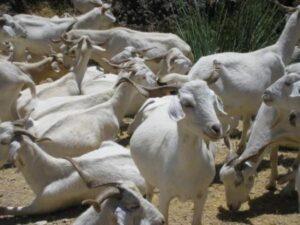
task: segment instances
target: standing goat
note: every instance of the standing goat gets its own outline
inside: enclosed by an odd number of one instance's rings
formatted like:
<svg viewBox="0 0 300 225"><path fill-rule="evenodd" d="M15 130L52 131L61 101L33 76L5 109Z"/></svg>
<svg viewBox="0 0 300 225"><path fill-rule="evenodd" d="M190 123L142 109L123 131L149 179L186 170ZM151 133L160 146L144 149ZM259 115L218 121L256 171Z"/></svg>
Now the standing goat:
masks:
<svg viewBox="0 0 300 225"><path fill-rule="evenodd" d="M256 114L261 102L261 96L266 88L284 75L284 66L290 62L295 46L300 36L300 7L293 9L294 13L290 17L282 33L277 42L273 45L253 52L245 53L228 52L215 54L199 58L197 63L193 66L187 77L185 76L177 76L177 80L185 80L204 79L212 73L214 65L214 61L216 60L223 64L223 68L220 74L220 79L210 87L220 96L224 103L225 111L231 116L243 119L243 130L241 140L238 149L238 153L243 152L247 138L247 133L250 126L251 118ZM167 80L170 78L166 77L163 79Z"/></svg>
<svg viewBox="0 0 300 225"><path fill-rule="evenodd" d="M132 156L142 175L145 177L147 186L147 195L150 200L155 186L160 190L159 204L159 208L167 221L168 219L169 202L176 197L182 200L193 200L195 208L193 220L193 225L198 225L202 223L202 216L204 204L206 200L208 189L215 175L215 169L213 153L208 147L205 140L216 140L222 137L222 127L217 117L216 112L223 112L222 107L217 97L204 81L197 80L185 83L179 90L178 87L173 89L178 91L178 96L174 96L168 107L159 107L151 113L135 131L130 142L131 152ZM152 96L160 96L165 87L158 89L153 89L148 93Z"/></svg>
<svg viewBox="0 0 300 225"><path fill-rule="evenodd" d="M262 104L259 110L255 121L254 122L250 137L245 150L241 156L238 156L232 152L223 166L220 172L221 179L225 186L227 204L230 210L238 210L243 202L248 201L248 196L254 184L254 180L257 168L260 164L266 151L267 147L271 149L280 145L285 145L297 147L299 146L299 142L300 132L299 128L290 126L289 115L291 110L299 110L300 102L300 75L295 74L291 74L282 77L275 83L265 91L263 98L265 103ZM271 154L271 162L272 172L270 182L268 186L274 187L277 176L277 152L273 151Z"/></svg>

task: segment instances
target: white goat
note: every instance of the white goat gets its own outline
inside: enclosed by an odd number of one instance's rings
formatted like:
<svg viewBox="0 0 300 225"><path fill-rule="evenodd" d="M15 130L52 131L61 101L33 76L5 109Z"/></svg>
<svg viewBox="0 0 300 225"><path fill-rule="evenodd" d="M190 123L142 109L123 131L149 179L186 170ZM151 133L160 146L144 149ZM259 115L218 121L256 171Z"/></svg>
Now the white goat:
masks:
<svg viewBox="0 0 300 225"><path fill-rule="evenodd" d="M85 13L89 11L95 7L98 6L102 6L103 4L102 0L71 0L72 3L75 9L81 13Z"/></svg>
<svg viewBox="0 0 300 225"><path fill-rule="evenodd" d="M75 64L72 70L67 74L54 82L41 84L36 86L38 99L47 99L52 97L65 96L69 96L78 95L82 94L81 84L86 71L89 60L93 47L90 41L87 37L82 37L74 47L77 51L78 56ZM32 101L28 96L28 90L22 91L17 103L17 108L18 112L22 115L27 114L27 112L30 112L36 103L36 101Z"/></svg>
<svg viewBox="0 0 300 225"><path fill-rule="evenodd" d="M175 48L172 48L167 52L163 55L152 59L146 59L147 61L150 60L159 60L159 71L155 71L158 77L162 77L166 75L171 73L186 74L191 70L193 64L191 60L186 56L177 47L173 47Z"/></svg>
<svg viewBox="0 0 300 225"><path fill-rule="evenodd" d="M31 78L37 83L39 83L46 80L47 79L57 79L64 75L68 72L70 68L65 66L63 60L61 53L56 55L51 55L50 57L46 57L43 59L37 62L32 63L24 62L12 62L17 66L23 71L28 74L30 74Z"/></svg>
<svg viewBox="0 0 300 225"><path fill-rule="evenodd" d="M14 126L10 123L1 123L0 127L10 131L6 133L1 133L0 137L1 141L4 145L0 152L1 157L0 166L2 167L7 160L14 160L17 167L22 173L30 187L37 196L30 205L22 207L0 207L0 215L28 215L48 213L74 205L80 204L83 200L96 197L103 189L102 187L91 190L89 187L97 186L97 182L104 183L114 183L120 181L133 181L143 192L145 187L144 179L141 176L132 159L128 150L121 146L113 142L104 142L99 149L73 159L69 159L55 158L46 153L46 152L30 139L36 139L26 131ZM97 181L95 182L91 181L86 185L77 172L76 169L71 166L70 162L75 166L79 166ZM30 138L26 137L27 134Z"/></svg>
<svg viewBox="0 0 300 225"><path fill-rule="evenodd" d="M257 167L258 167L261 162L266 151L267 147L271 149L280 145L286 145L298 147L299 143L300 132L299 128L290 126L289 116L290 110L299 109L300 95L299 96L300 82L300 75L292 74L282 77L270 87L266 91L263 98L265 103L263 103L259 110L251 132L251 134L245 150L241 156L238 156L231 152L227 161L222 168L220 172L221 179L225 186L227 204L230 210L235 210L239 209L242 203L248 200L249 193L253 186ZM277 151L273 151L271 157L272 174L269 186L275 186L275 181L277 177Z"/></svg>
<svg viewBox="0 0 300 225"><path fill-rule="evenodd" d="M184 80L203 79L210 75L213 69L215 59L223 65L223 69L220 75L220 79L210 87L223 99L225 111L231 116L242 118L243 122L243 131L241 140L239 145L238 152L241 153L244 149L247 138L247 132L250 127L251 118L256 114L261 102L261 96L264 90L279 78L284 75L284 66L288 64L293 53L295 45L300 37L300 5L290 17L278 41L273 45L253 52L245 53L225 52L202 57L198 61L192 68L187 77L185 76L176 76L180 81ZM166 76L162 81L167 81L170 79Z"/></svg>
<svg viewBox="0 0 300 225"><path fill-rule="evenodd" d="M164 54L151 59L144 57L144 55L147 51L151 50L153 48L145 49L141 49L139 50L134 47L130 46L128 46L122 51L110 59L109 62L113 64L120 64L125 62L132 58L139 57L143 57L144 61L145 59L146 65L148 61L157 61L158 65L157 69L153 72L159 77L162 77L167 74L173 73L186 74L191 70L192 64L191 60L182 53L178 48L174 47L169 50Z"/></svg>
<svg viewBox="0 0 300 225"><path fill-rule="evenodd" d="M19 95L21 91L24 86L28 86L30 90L28 97L30 99L36 99L36 91L34 83L29 76L20 70L17 66L10 62L0 60L0 89L1 93L0 102L1 107L0 114L0 119L3 121L17 119L18 115L16 109L16 102Z"/></svg>
<svg viewBox="0 0 300 225"><path fill-rule="evenodd" d="M185 83L179 90L178 96L174 96L168 107L159 107L151 113L148 117L135 131L130 141L131 153L133 158L141 173L146 178L147 195L150 200L155 187L159 188L160 193L159 202L159 208L167 221L168 215L169 204L172 199L177 197L183 200L193 200L195 207L193 225L201 224L203 209L206 199L209 186L213 180L215 174L215 170L213 154L206 145L205 140L216 140L222 137L222 128L215 111L223 111L219 101L213 91L208 88L206 82L198 80ZM157 95L154 91L149 94Z"/></svg>
<svg viewBox="0 0 300 225"><path fill-rule="evenodd" d="M96 200L91 200L85 201L93 205L93 207L91 207L75 220L74 225L115 225L119 224L126 225L165 225L164 218L158 210L142 196L136 186L130 182L125 182L121 184L108 187Z"/></svg>
<svg viewBox="0 0 300 225"><path fill-rule="evenodd" d="M144 50L144 57L150 59L163 55L169 50L174 47L178 48L181 52L191 60L193 60L193 57L190 46L176 35L168 33L160 33L142 32L120 27L107 30L98 31L92 30L72 30L66 34L68 40L76 39L82 36L82 35L86 35L90 37L92 41L99 44L108 51L104 52L100 52L94 51L91 58L103 67L105 71L110 72L111 67L103 62L102 58L110 59L114 56L122 51L129 46L133 47L138 50ZM159 69L159 63L154 60L151 60L146 63L155 74Z"/></svg>
<svg viewBox="0 0 300 225"><path fill-rule="evenodd" d="M160 212L153 205L143 198L136 186L131 182L124 182L117 185L112 185L106 189L103 193L98 196L96 200L88 200L84 202L89 203L94 207L91 207L75 220L74 225L115 225L119 224L126 225L165 225L164 219Z"/></svg>
<svg viewBox="0 0 300 225"><path fill-rule="evenodd" d="M33 121L33 126L28 129L38 137L48 137L53 141L41 143L41 146L49 153L54 156L78 156L99 147L102 142L106 140L111 140L115 138L119 130L123 118L133 98L137 94L137 90L143 93L143 89L132 81L125 77L122 77L116 85L116 90L113 96L107 101L89 108L69 111L64 111L59 113L49 114L36 121ZM137 77L133 79L143 79ZM86 105L90 103L82 103Z"/></svg>
<svg viewBox="0 0 300 225"><path fill-rule="evenodd" d="M68 31L71 29L108 29L113 26L116 20L107 5L103 5L103 7L97 7L85 14L77 17L61 18L46 18L38 16L21 14L13 16L14 17L4 14L0 19L0 42L7 41L11 41L14 45L14 61L25 61L25 50L27 49L31 54L34 59L41 59L43 56L51 53L50 43L57 52L59 49L59 45L51 43L51 40L57 40L63 33Z"/></svg>

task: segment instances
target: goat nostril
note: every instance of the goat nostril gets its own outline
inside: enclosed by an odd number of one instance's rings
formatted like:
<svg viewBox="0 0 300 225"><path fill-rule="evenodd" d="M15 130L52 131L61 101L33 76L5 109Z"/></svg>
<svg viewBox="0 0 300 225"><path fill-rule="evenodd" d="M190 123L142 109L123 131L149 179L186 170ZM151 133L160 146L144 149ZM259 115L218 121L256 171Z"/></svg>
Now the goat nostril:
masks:
<svg viewBox="0 0 300 225"><path fill-rule="evenodd" d="M273 101L272 92L268 90L266 90L263 94L262 98L265 103L268 102L272 102Z"/></svg>
<svg viewBox="0 0 300 225"><path fill-rule="evenodd" d="M217 134L219 135L221 132L221 126L219 124L216 124L212 125L211 129Z"/></svg>

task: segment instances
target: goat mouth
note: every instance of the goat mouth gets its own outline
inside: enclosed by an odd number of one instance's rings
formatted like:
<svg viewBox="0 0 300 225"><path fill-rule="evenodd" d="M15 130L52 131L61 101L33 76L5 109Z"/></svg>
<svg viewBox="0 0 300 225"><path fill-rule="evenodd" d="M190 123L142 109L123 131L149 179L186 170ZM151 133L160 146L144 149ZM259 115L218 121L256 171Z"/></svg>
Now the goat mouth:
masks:
<svg viewBox="0 0 300 225"><path fill-rule="evenodd" d="M221 135L211 132L204 132L206 131L203 132L206 137L207 135L207 138L213 141L216 141L221 138Z"/></svg>

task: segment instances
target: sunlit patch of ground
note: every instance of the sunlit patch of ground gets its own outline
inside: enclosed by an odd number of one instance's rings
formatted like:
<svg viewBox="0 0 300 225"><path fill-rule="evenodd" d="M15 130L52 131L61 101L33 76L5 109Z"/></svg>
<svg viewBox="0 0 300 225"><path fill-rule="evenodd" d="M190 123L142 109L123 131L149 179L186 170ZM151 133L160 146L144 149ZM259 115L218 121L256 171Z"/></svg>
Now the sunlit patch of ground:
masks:
<svg viewBox="0 0 300 225"><path fill-rule="evenodd" d="M233 224L276 225L280 224L293 225L300 225L300 216L297 212L297 199L295 194L291 199L280 195L280 191L270 192L265 189L265 185L267 184L270 172L268 159L265 159L260 167L260 171L256 180L255 186L252 191L250 205L247 203L243 205L241 211L237 213L231 213L227 210L224 193L224 186L220 183L218 175L209 189L209 193L204 212L204 224L209 224L213 225L220 224ZM0 170L0 206L19 206L28 204L32 200L34 196L21 174L16 172L15 168ZM48 224L56 225L61 224L71 224L74 220L86 208L80 206L48 215L31 217L0 217L0 225L27 224L33 224L39 221L48 221ZM193 208L191 202L183 203L173 199L171 204L170 215L170 225L186 225L190 223L192 218ZM291 164L296 155L295 152L285 151L280 153L280 164L279 169L280 173L284 173ZM218 144L218 151L216 159L216 164L218 172L228 152L220 141ZM122 137L126 139L127 135L123 133ZM157 195L154 200L157 206ZM123 144L127 145L128 141L123 141ZM236 140L231 141L236 144Z"/></svg>

